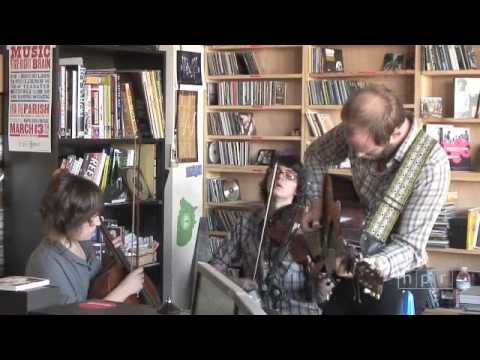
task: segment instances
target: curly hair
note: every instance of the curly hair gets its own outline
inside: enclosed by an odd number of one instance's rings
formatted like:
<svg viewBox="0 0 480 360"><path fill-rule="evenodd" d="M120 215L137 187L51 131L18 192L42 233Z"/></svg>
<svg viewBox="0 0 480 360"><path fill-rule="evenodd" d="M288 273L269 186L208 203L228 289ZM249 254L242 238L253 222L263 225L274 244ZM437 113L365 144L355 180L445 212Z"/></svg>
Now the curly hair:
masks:
<svg viewBox="0 0 480 360"><path fill-rule="evenodd" d="M39 211L42 219L45 234L49 240L54 241L49 235L53 233L66 237L67 241L71 242L74 235L82 224L90 220L96 214L100 213L103 207L103 199L101 191L97 185L91 181L81 177L67 173L62 173L53 177L42 198Z"/></svg>
<svg viewBox="0 0 480 360"><path fill-rule="evenodd" d="M297 181L297 193L294 199L295 202L299 194L303 194L304 189L305 185L304 170L303 166L298 157L291 155L278 155L272 162L260 184L260 190L261 196L264 202L266 202L268 198L268 178L274 167L276 161L278 161L278 166L282 166L287 167L291 169L296 172L298 176Z"/></svg>

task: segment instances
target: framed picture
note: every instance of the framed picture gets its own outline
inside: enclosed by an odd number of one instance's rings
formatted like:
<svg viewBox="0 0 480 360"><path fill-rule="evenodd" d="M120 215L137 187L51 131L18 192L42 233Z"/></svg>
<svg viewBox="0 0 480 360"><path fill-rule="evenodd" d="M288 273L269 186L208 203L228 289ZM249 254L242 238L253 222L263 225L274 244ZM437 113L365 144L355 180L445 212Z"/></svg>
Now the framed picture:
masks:
<svg viewBox="0 0 480 360"><path fill-rule="evenodd" d="M178 162L198 162L197 141L197 99L198 93L195 91L189 91L179 90L177 94L176 127L175 125L176 137L177 159Z"/></svg>
<svg viewBox="0 0 480 360"><path fill-rule="evenodd" d="M201 53L192 52L184 51L177 51L177 80L179 84L202 85L201 64Z"/></svg>
<svg viewBox="0 0 480 360"><path fill-rule="evenodd" d="M258 165L271 165L272 161L274 158L275 154L275 150L267 149L260 149L258 152L256 163Z"/></svg>
<svg viewBox="0 0 480 360"><path fill-rule="evenodd" d="M143 201L147 200L152 197L150 190L140 169L133 167L126 167L123 169L124 173L125 181L126 185L131 197L133 197L133 193L135 193L137 200Z"/></svg>

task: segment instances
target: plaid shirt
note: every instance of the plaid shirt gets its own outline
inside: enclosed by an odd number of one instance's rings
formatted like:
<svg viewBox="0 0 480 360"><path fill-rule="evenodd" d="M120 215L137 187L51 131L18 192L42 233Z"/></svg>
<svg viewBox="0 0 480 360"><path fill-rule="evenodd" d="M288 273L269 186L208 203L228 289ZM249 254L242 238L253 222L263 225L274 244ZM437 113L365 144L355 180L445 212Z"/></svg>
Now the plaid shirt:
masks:
<svg viewBox="0 0 480 360"><path fill-rule="evenodd" d="M306 280L304 274L304 269L302 265L294 262L288 250L288 245L275 246L266 235L262 246L263 250L260 257L257 275L257 282L259 286L262 303L263 307L267 313L275 314L310 315L321 315L321 310L315 301L310 302L306 301L305 290ZM261 237L263 213L257 212L244 214L233 228L228 239L225 239L214 255L210 263L224 273L230 276L253 278L259 245ZM278 289L281 296L275 296L273 290Z"/></svg>
<svg viewBox="0 0 480 360"><path fill-rule="evenodd" d="M446 201L450 182L450 169L448 157L440 145L436 143L419 176L416 181L414 189L386 244L380 243L363 231L360 237L362 252L364 256L373 257L380 263L380 269L386 280L402 277L405 273L426 264L428 257L426 251L426 247L429 236L442 207ZM401 164L418 131L417 125L413 124L409 133L392 158L387 162L385 171L379 173L375 161L367 160L358 158L346 142L344 124L341 123L325 135L313 142L306 152L305 157L305 165L312 175L311 183L307 191L310 198L320 198L324 175L332 166L337 165L349 157L352 166L353 184L360 200L366 209L366 220L369 220L382 200L390 182Z"/></svg>

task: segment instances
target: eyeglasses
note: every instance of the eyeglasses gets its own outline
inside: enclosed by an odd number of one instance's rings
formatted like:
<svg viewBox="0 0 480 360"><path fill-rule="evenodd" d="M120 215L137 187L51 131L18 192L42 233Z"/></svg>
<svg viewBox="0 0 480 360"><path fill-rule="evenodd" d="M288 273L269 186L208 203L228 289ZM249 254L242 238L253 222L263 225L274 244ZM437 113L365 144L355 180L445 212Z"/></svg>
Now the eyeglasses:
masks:
<svg viewBox="0 0 480 360"><path fill-rule="evenodd" d="M296 181L298 178L298 174L292 171L278 169L277 172L277 178L279 178L281 174L282 175L288 180L291 181ZM270 173L274 171L270 170L269 170Z"/></svg>

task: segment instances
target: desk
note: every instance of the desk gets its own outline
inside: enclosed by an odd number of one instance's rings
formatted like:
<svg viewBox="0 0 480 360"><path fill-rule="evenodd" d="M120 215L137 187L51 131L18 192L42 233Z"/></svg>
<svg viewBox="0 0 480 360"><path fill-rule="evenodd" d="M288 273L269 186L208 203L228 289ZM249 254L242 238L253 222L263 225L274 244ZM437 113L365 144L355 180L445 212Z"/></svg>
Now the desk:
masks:
<svg viewBox="0 0 480 360"><path fill-rule="evenodd" d="M154 307L147 305L141 305L111 302L101 300L103 301L88 301L81 303L62 305L56 305L37 310L31 313L35 315L160 315ZM184 315L188 312L183 312L179 315Z"/></svg>

